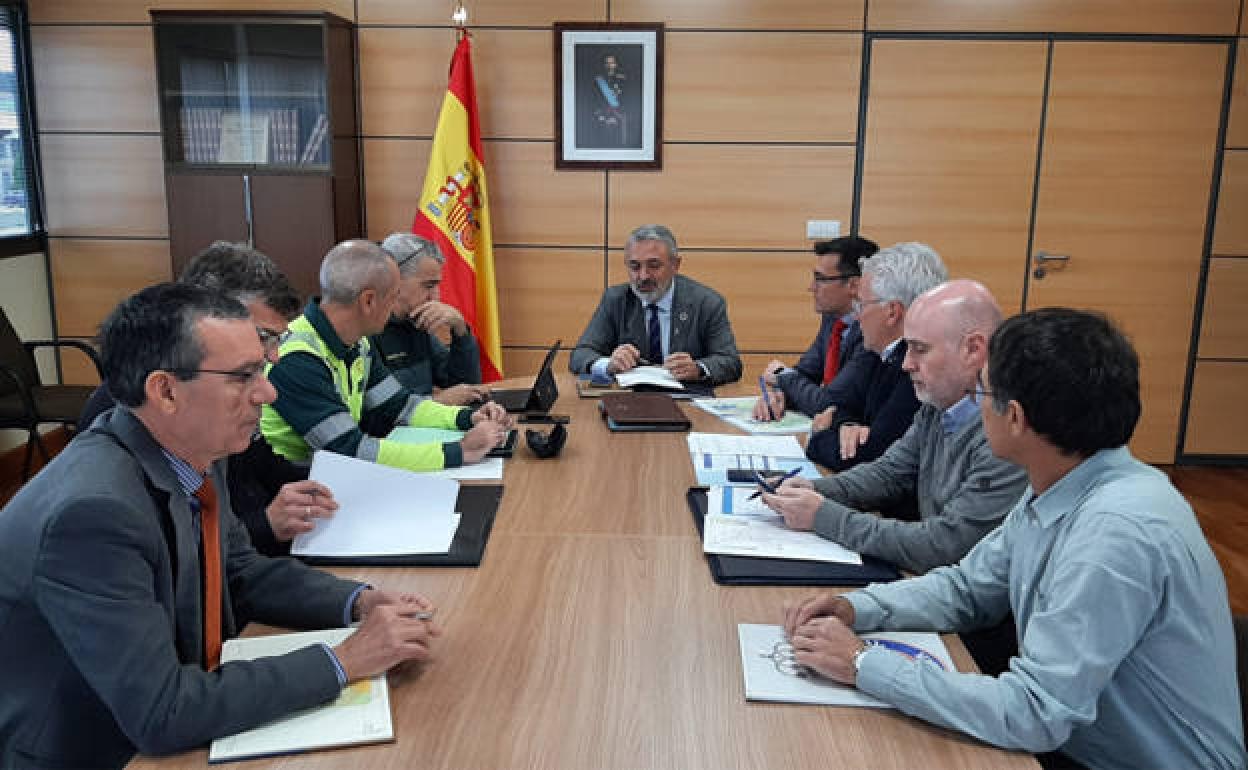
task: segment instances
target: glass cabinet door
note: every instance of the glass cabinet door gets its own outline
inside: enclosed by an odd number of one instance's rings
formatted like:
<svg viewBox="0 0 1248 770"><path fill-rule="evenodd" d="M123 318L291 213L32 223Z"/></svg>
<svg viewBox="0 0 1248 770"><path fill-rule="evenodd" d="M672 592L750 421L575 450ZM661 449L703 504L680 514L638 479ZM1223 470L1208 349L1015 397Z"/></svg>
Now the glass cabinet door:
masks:
<svg viewBox="0 0 1248 770"><path fill-rule="evenodd" d="M323 24L315 22L208 23L200 22L175 22L156 25L156 41L167 160L173 164L197 166L300 168L323 171L329 167L330 153Z"/></svg>

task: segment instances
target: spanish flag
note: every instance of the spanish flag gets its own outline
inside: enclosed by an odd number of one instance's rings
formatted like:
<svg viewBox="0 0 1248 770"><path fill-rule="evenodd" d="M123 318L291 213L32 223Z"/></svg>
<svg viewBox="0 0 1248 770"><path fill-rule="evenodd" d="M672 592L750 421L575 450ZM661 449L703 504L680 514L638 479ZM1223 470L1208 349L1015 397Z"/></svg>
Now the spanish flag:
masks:
<svg viewBox="0 0 1248 770"><path fill-rule="evenodd" d="M425 181L412 232L437 242L446 258L441 291L443 301L459 309L475 333L478 342L483 381L491 382L502 378L501 342L486 179L471 58L470 36L463 32L451 60L448 87L435 132Z"/></svg>

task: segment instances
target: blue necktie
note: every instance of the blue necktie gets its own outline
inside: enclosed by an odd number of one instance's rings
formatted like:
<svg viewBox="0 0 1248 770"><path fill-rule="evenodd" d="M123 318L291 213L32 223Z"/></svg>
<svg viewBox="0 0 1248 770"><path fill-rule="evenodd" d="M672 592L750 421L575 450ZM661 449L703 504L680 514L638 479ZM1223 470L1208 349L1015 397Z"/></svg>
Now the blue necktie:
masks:
<svg viewBox="0 0 1248 770"><path fill-rule="evenodd" d="M657 303L652 303L646 306L649 312L648 325L649 361L655 365L662 365L663 359L660 327Z"/></svg>

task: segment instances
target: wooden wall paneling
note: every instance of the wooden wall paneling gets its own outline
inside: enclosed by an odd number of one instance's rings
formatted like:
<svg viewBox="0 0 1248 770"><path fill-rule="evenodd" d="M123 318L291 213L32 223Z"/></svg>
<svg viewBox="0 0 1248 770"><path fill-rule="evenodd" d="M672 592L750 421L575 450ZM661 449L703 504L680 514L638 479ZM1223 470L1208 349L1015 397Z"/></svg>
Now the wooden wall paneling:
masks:
<svg viewBox="0 0 1248 770"><path fill-rule="evenodd" d="M1215 258L1210 261L1201 327L1198 355L1204 358L1248 358L1248 258Z"/></svg>
<svg viewBox="0 0 1248 770"><path fill-rule="evenodd" d="M665 36L665 73L664 136L665 140L724 141L787 141L854 142L857 128L862 37L856 34L728 32L672 32Z"/></svg>
<svg viewBox="0 0 1248 770"><path fill-rule="evenodd" d="M808 29L859 30L863 29L863 12L865 3L860 0L823 0L816 2L801 0L682 0L676 3L665 0L611 0L612 21L660 21L671 27L766 30L804 30Z"/></svg>
<svg viewBox="0 0 1248 770"><path fill-rule="evenodd" d="M1233 455L1248 455L1248 410L1243 409L1243 394L1248 391L1248 362L1224 362L1198 361L1195 368L1183 452L1190 454Z"/></svg>
<svg viewBox="0 0 1248 770"><path fill-rule="evenodd" d="M923 241L939 251L953 276L973 278L989 286L1007 313L1017 312L1021 304L1046 63L1045 42L1002 41L879 40L873 44L861 200L860 233L884 246L901 241Z"/></svg>
<svg viewBox="0 0 1248 770"><path fill-rule="evenodd" d="M644 223L657 222L671 227L681 247L772 249L806 248L805 222L810 219L835 219L847 224L850 220L855 150L851 147L730 145L666 145L661 173L614 172L609 175L609 245L621 248L630 230Z"/></svg>
<svg viewBox="0 0 1248 770"><path fill-rule="evenodd" d="M1234 35L1240 0L1016 0L1006 3L977 0L870 0L867 21L868 29L931 31L1128 33Z"/></svg>
<svg viewBox="0 0 1248 770"><path fill-rule="evenodd" d="M1228 151L1224 152L1218 205L1212 250L1214 255L1248 255L1248 210L1248 150Z"/></svg>
<svg viewBox="0 0 1248 770"><path fill-rule="evenodd" d="M1240 38L1238 47L1228 127L1225 139L1225 146L1229 147L1248 148L1248 39Z"/></svg>
<svg viewBox="0 0 1248 770"><path fill-rule="evenodd" d="M141 240L87 240L55 238L48 243L58 334L71 337L89 337L97 334L98 326L117 303L143 287L172 279L168 241Z"/></svg>
<svg viewBox="0 0 1248 770"><path fill-rule="evenodd" d="M432 136L447 87L447 69L456 42L452 29L371 28L360 28L360 85L364 135L371 136ZM553 97L552 31L546 30L488 30L473 32L473 60L482 133L483 137L530 138L552 138Z"/></svg>
<svg viewBox="0 0 1248 770"><path fill-rule="evenodd" d="M1100 309L1120 323L1140 353L1143 414L1131 447L1146 462L1173 462L1189 347L1224 84L1227 46L1223 44L1060 42L1055 45L1033 249L1071 256L1067 266L1029 284L1026 307L1065 306ZM1166 110L1157 110L1158 94L1165 94Z"/></svg>
<svg viewBox="0 0 1248 770"><path fill-rule="evenodd" d="M532 349L528 348L504 347L502 352L504 373L508 380L515 378L529 384L538 371L553 339L543 348ZM551 367L557 375L568 371L570 351L575 345L577 337L575 335L570 341L564 338L564 345ZM577 398L576 393L572 391L566 394L560 393L562 398Z"/></svg>
<svg viewBox="0 0 1248 770"><path fill-rule="evenodd" d="M686 252L682 253L681 273L713 288L724 296L739 350L800 352L806 349L818 331L819 317L815 314L809 289L814 261L813 253L759 252ZM612 249L608 261L608 280L611 285L628 281L623 249Z"/></svg>
<svg viewBox="0 0 1248 770"><path fill-rule="evenodd" d="M474 33L473 55L482 135L487 138L553 139L554 84L552 43L553 31L543 30L481 30Z"/></svg>
<svg viewBox="0 0 1248 770"><path fill-rule="evenodd" d="M469 14L468 23L469 27L494 26L549 26L552 21L607 21L607 0L527 0L523 3L512 0L474 0L465 4ZM409 0L357 0L360 24L451 25L452 4L440 2L413 2Z"/></svg>
<svg viewBox="0 0 1248 770"><path fill-rule="evenodd" d="M165 237L168 233L160 136L88 135L44 135L40 137L45 199L49 234L55 236L144 236Z"/></svg>
<svg viewBox="0 0 1248 770"><path fill-rule="evenodd" d="M432 136L446 89L448 67L455 44L454 31L447 29L417 29L361 28L358 32L359 58L359 86L362 133L367 136Z"/></svg>
<svg viewBox="0 0 1248 770"><path fill-rule="evenodd" d="M489 184L489 199L495 243L510 245L531 244L581 246L601 246L604 240L603 211L605 207L604 172L556 171L554 167L554 142L487 141L483 143Z"/></svg>
<svg viewBox="0 0 1248 770"><path fill-rule="evenodd" d="M61 380L62 384L79 385L96 385L100 384L100 378L94 365L84 352L74 349L61 349L57 354L60 360L61 370ZM81 341L94 345L94 340L88 338Z"/></svg>
<svg viewBox="0 0 1248 770"><path fill-rule="evenodd" d="M603 289L603 258L601 250L518 248L497 248L494 259L502 341L507 346L546 346L561 338L567 348L573 347L597 305Z"/></svg>
<svg viewBox="0 0 1248 770"><path fill-rule="evenodd" d="M32 61L40 130L159 132L159 122L152 33L149 27L36 27L31 28Z"/></svg>
<svg viewBox="0 0 1248 770"><path fill-rule="evenodd" d="M196 0L29 0L29 13L32 24L89 22L94 23L141 23L150 22L149 10L202 10L209 5L215 10L248 12L262 10L301 11L328 11L352 21L354 12L354 0L214 0L210 3Z"/></svg>
<svg viewBox="0 0 1248 770"><path fill-rule="evenodd" d="M381 240L389 234L397 231L410 232L418 200L422 189L430 151L431 140L365 139L363 145L364 186L366 193L366 237L373 240Z"/></svg>

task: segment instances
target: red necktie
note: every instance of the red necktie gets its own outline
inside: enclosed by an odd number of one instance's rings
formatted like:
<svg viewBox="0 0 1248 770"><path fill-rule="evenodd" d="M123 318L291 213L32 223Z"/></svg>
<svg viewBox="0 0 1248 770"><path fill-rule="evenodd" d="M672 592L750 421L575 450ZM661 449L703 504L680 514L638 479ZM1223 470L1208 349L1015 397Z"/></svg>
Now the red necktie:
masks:
<svg viewBox="0 0 1248 770"><path fill-rule="evenodd" d="M842 333L846 326L842 319L838 318L834 323L829 338L825 359L825 363L822 384L827 385L834 379L839 369L839 360L842 338Z"/></svg>
<svg viewBox="0 0 1248 770"><path fill-rule="evenodd" d="M200 503L200 527L202 538L203 578L203 623L205 669L211 671L219 666L222 646L221 610L222 598L222 583L218 500L211 478L205 478L204 483L195 494Z"/></svg>

